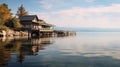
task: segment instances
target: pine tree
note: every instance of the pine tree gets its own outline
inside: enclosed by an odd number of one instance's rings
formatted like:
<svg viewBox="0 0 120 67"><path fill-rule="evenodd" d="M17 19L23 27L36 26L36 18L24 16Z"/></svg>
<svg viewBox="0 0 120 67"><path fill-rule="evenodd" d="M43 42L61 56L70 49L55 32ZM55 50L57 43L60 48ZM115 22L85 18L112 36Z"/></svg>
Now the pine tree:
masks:
<svg viewBox="0 0 120 67"><path fill-rule="evenodd" d="M20 16L24 16L28 15L28 11L27 13L25 9L22 4L18 9L17 14L15 15Z"/></svg>

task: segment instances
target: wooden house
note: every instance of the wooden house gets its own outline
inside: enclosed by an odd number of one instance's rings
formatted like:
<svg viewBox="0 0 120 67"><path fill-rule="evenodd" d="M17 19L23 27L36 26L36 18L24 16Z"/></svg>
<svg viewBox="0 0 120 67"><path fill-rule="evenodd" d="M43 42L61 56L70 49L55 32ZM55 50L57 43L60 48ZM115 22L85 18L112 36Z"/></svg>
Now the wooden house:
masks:
<svg viewBox="0 0 120 67"><path fill-rule="evenodd" d="M22 30L26 31L30 30L29 31L33 29L34 28L36 28L36 30L39 26L38 19L37 15L28 15L26 16L19 16L20 21L22 25Z"/></svg>
<svg viewBox="0 0 120 67"><path fill-rule="evenodd" d="M28 15L26 16L19 16L20 21L22 25L22 30L24 31L28 31L30 33L36 33L37 35L41 33L43 34L46 33L44 34L49 33L53 32L53 28L52 30L53 26L54 25L46 23L45 21L38 18L37 15Z"/></svg>
<svg viewBox="0 0 120 67"><path fill-rule="evenodd" d="M49 31L53 31L53 25L51 24L46 23L44 20L39 19L38 23L40 24L40 31L42 32L43 31L47 31L45 32Z"/></svg>

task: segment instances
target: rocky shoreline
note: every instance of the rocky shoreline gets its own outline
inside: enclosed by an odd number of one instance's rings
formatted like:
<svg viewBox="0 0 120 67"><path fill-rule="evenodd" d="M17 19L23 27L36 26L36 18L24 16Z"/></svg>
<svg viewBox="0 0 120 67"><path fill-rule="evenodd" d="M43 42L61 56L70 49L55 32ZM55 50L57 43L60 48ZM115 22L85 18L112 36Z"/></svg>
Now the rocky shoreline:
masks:
<svg viewBox="0 0 120 67"><path fill-rule="evenodd" d="M28 32L24 31L16 31L10 30L4 31L6 30L0 30L0 37L7 36L28 36Z"/></svg>
<svg viewBox="0 0 120 67"><path fill-rule="evenodd" d="M27 31L19 31L9 30L5 31L7 30L0 30L0 37L5 37L3 36L7 37L10 36L8 37L21 36L22 37L23 36L32 37L32 33ZM45 32L41 33L40 32L41 36L46 36L44 37L49 36L54 36L52 37L61 36L69 36L76 35L76 32L75 31L71 31L59 30L52 30L54 31L50 34L51 33L47 33ZM37 33L36 32L36 34L37 34ZM38 37L38 36L37 35L37 37ZM40 36L39 35L39 37L40 37Z"/></svg>

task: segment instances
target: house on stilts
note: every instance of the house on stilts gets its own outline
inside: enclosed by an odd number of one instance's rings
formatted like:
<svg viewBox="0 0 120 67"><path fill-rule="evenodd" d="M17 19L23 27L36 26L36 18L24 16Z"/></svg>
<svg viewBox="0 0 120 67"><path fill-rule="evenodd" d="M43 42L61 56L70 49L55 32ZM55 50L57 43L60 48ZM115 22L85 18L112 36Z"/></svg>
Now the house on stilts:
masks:
<svg viewBox="0 0 120 67"><path fill-rule="evenodd" d="M54 25L46 23L45 21L38 18L37 15L28 15L24 16L19 16L20 22L22 26L22 30L21 28L22 31L27 31L29 34L29 36L52 36L53 34L54 29L53 31L53 29Z"/></svg>

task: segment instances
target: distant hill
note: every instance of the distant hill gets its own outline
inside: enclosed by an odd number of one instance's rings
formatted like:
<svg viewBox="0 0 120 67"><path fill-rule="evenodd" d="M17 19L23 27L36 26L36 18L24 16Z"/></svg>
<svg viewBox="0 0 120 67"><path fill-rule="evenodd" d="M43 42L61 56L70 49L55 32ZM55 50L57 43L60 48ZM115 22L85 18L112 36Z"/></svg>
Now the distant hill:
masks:
<svg viewBox="0 0 120 67"><path fill-rule="evenodd" d="M68 30L80 32L120 32L120 28L97 28L85 27L76 28L68 27L56 27L53 29L60 30Z"/></svg>

